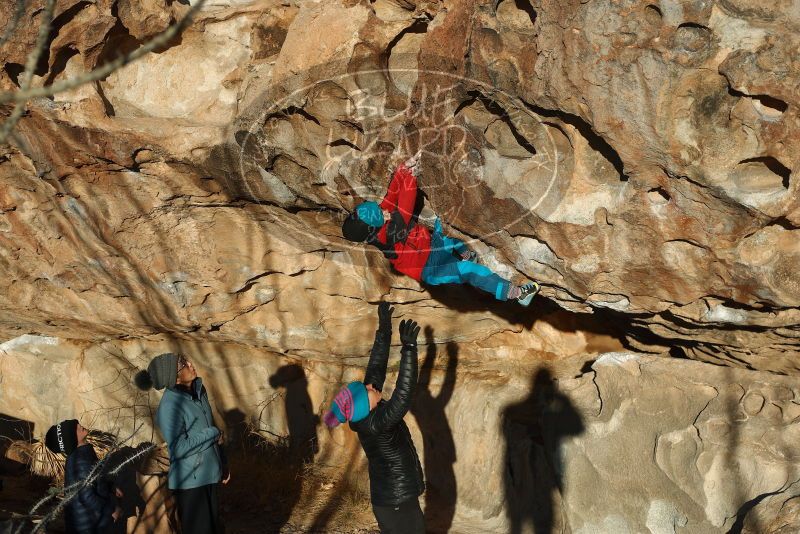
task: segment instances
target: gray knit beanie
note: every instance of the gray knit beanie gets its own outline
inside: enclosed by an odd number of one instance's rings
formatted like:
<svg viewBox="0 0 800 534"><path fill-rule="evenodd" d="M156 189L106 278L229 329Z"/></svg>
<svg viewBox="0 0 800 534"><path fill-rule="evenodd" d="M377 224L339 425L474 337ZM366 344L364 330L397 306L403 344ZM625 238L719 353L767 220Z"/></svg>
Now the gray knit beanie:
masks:
<svg viewBox="0 0 800 534"><path fill-rule="evenodd" d="M145 391L154 388L160 390L175 385L177 380L177 364L179 356L173 353L164 353L153 358L149 364L147 371L143 370L136 374L134 378L135 383L140 389Z"/></svg>

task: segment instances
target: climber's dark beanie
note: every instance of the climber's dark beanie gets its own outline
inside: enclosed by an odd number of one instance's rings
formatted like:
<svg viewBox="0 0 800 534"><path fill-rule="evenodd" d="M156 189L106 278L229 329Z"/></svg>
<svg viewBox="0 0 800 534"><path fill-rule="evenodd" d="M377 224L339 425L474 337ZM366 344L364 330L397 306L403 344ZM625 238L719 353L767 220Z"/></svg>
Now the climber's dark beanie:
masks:
<svg viewBox="0 0 800 534"><path fill-rule="evenodd" d="M342 233L344 238L353 242L363 242L367 240L371 232L372 227L371 227L364 222L358 219L358 215L354 212L349 216L345 220L342 226Z"/></svg>
<svg viewBox="0 0 800 534"><path fill-rule="evenodd" d="M71 454L78 447L77 432L78 420L73 419L64 421L50 427L45 437L45 444L53 453L63 453L67 455Z"/></svg>
<svg viewBox="0 0 800 534"><path fill-rule="evenodd" d="M177 380L177 364L179 356L173 353L164 353L153 358L149 364L147 371L141 370L134 378L136 384L140 389L145 391L154 388L160 390L175 385Z"/></svg>

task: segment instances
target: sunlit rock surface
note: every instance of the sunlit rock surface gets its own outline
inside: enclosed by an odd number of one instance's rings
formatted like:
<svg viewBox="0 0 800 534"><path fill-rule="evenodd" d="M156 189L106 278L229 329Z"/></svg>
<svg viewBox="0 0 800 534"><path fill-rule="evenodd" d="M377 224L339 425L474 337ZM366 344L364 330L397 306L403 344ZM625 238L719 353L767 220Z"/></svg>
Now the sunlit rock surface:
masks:
<svg viewBox="0 0 800 534"><path fill-rule="evenodd" d="M286 357L318 372L312 395L317 415L345 376L355 378L373 339L375 304L383 298L399 304L397 314L429 325L438 348L458 347L458 382L444 419L456 430L471 425L476 395L493 399L479 407L485 421L457 435L458 498L454 516L465 532L506 531L503 459L482 460L481 447L503 450L502 409L525 395L538 368L627 348L728 366L636 356L666 381L704 380L684 397L661 387L610 385L620 429L591 448L598 425L612 414L592 407L585 383L593 373L603 399L602 381L615 367L574 368L582 430L562 443L564 485L558 493L559 521L574 531L671 532L687 524L699 531L727 532L747 502L760 497L746 517L764 531L777 532L791 506L781 507L796 459L770 445L730 445L762 440L793 420L769 419L773 404L788 418L796 394L758 409L731 442L684 411L720 418L736 434L740 419L727 411L727 382L740 383L742 406L756 410L748 379L776 388L797 372L800 316L798 164L798 43L799 12L791 2L726 1L578 1L422 2L379 0L372 2L215 2L207 5L190 28L166 46L98 82L31 103L15 131L14 147L0 147L0 331L4 339L2 413L21 413L42 427L60 414L33 400L117 373L114 396L100 388L89 405L74 394L63 408L72 414L131 403L137 394L127 380L164 343L178 343L210 371L221 355L236 354L234 367L255 366L230 383L209 377L226 411L238 406L250 419L259 417L251 406L276 392L267 377ZM393 166L419 149L423 150L421 185L427 196L422 222L441 217L449 234L466 239L484 263L517 282L534 277L544 284L542 296L528 309L493 303L472 289L429 289L392 272L381 254L341 240L340 221L357 202L382 196ZM58 1L47 50L35 73L34 86L68 78L135 48L187 12L189 5L146 0L82 2ZM0 49L0 88L15 90L42 13L31 3L12 39ZM628 494L624 504L595 509L599 483ZM28 335L36 336L25 367L8 366ZM699 471L670 472L671 454L686 455ZM630 484L613 462L629 465L646 449ZM495 481L497 491L479 491L477 472ZM136 425L99 419L98 423L131 432ZM519 496L540 487L524 478ZM511 438L524 456L526 436ZM601 459L592 456L597 449L617 452ZM732 486L725 468L743 479ZM282 425L278 411L264 420ZM43 378L52 367L60 382ZM648 469L666 473L650 481ZM3 9L0 26L13 14Z"/></svg>

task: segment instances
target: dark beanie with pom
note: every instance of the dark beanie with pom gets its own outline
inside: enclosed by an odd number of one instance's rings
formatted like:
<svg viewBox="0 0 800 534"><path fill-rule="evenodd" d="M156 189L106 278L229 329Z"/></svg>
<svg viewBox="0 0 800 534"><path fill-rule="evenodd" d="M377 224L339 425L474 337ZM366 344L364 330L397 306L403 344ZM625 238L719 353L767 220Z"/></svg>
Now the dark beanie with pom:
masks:
<svg viewBox="0 0 800 534"><path fill-rule="evenodd" d="M64 421L50 427L45 437L45 444L53 453L63 453L67 455L71 454L78 447L77 433L78 420L73 419Z"/></svg>
<svg viewBox="0 0 800 534"><path fill-rule="evenodd" d="M175 385L177 380L177 364L179 356L173 353L164 353L153 358L149 364L147 370L143 370L136 374L134 379L136 384L140 389L145 391L154 388L160 390Z"/></svg>

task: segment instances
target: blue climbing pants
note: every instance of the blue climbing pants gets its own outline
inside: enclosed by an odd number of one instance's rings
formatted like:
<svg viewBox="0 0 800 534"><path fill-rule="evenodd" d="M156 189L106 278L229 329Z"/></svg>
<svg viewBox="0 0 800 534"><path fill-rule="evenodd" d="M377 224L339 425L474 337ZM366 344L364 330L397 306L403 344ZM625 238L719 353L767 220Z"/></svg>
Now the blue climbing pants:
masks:
<svg viewBox="0 0 800 534"><path fill-rule="evenodd" d="M431 285L454 284L467 284L494 295L497 300L506 301L510 282L491 271L488 267L469 261L461 260L453 255L454 251L459 254L466 250L466 246L462 241L443 235L441 225L437 218L431 237L431 251L422 273L422 281Z"/></svg>

